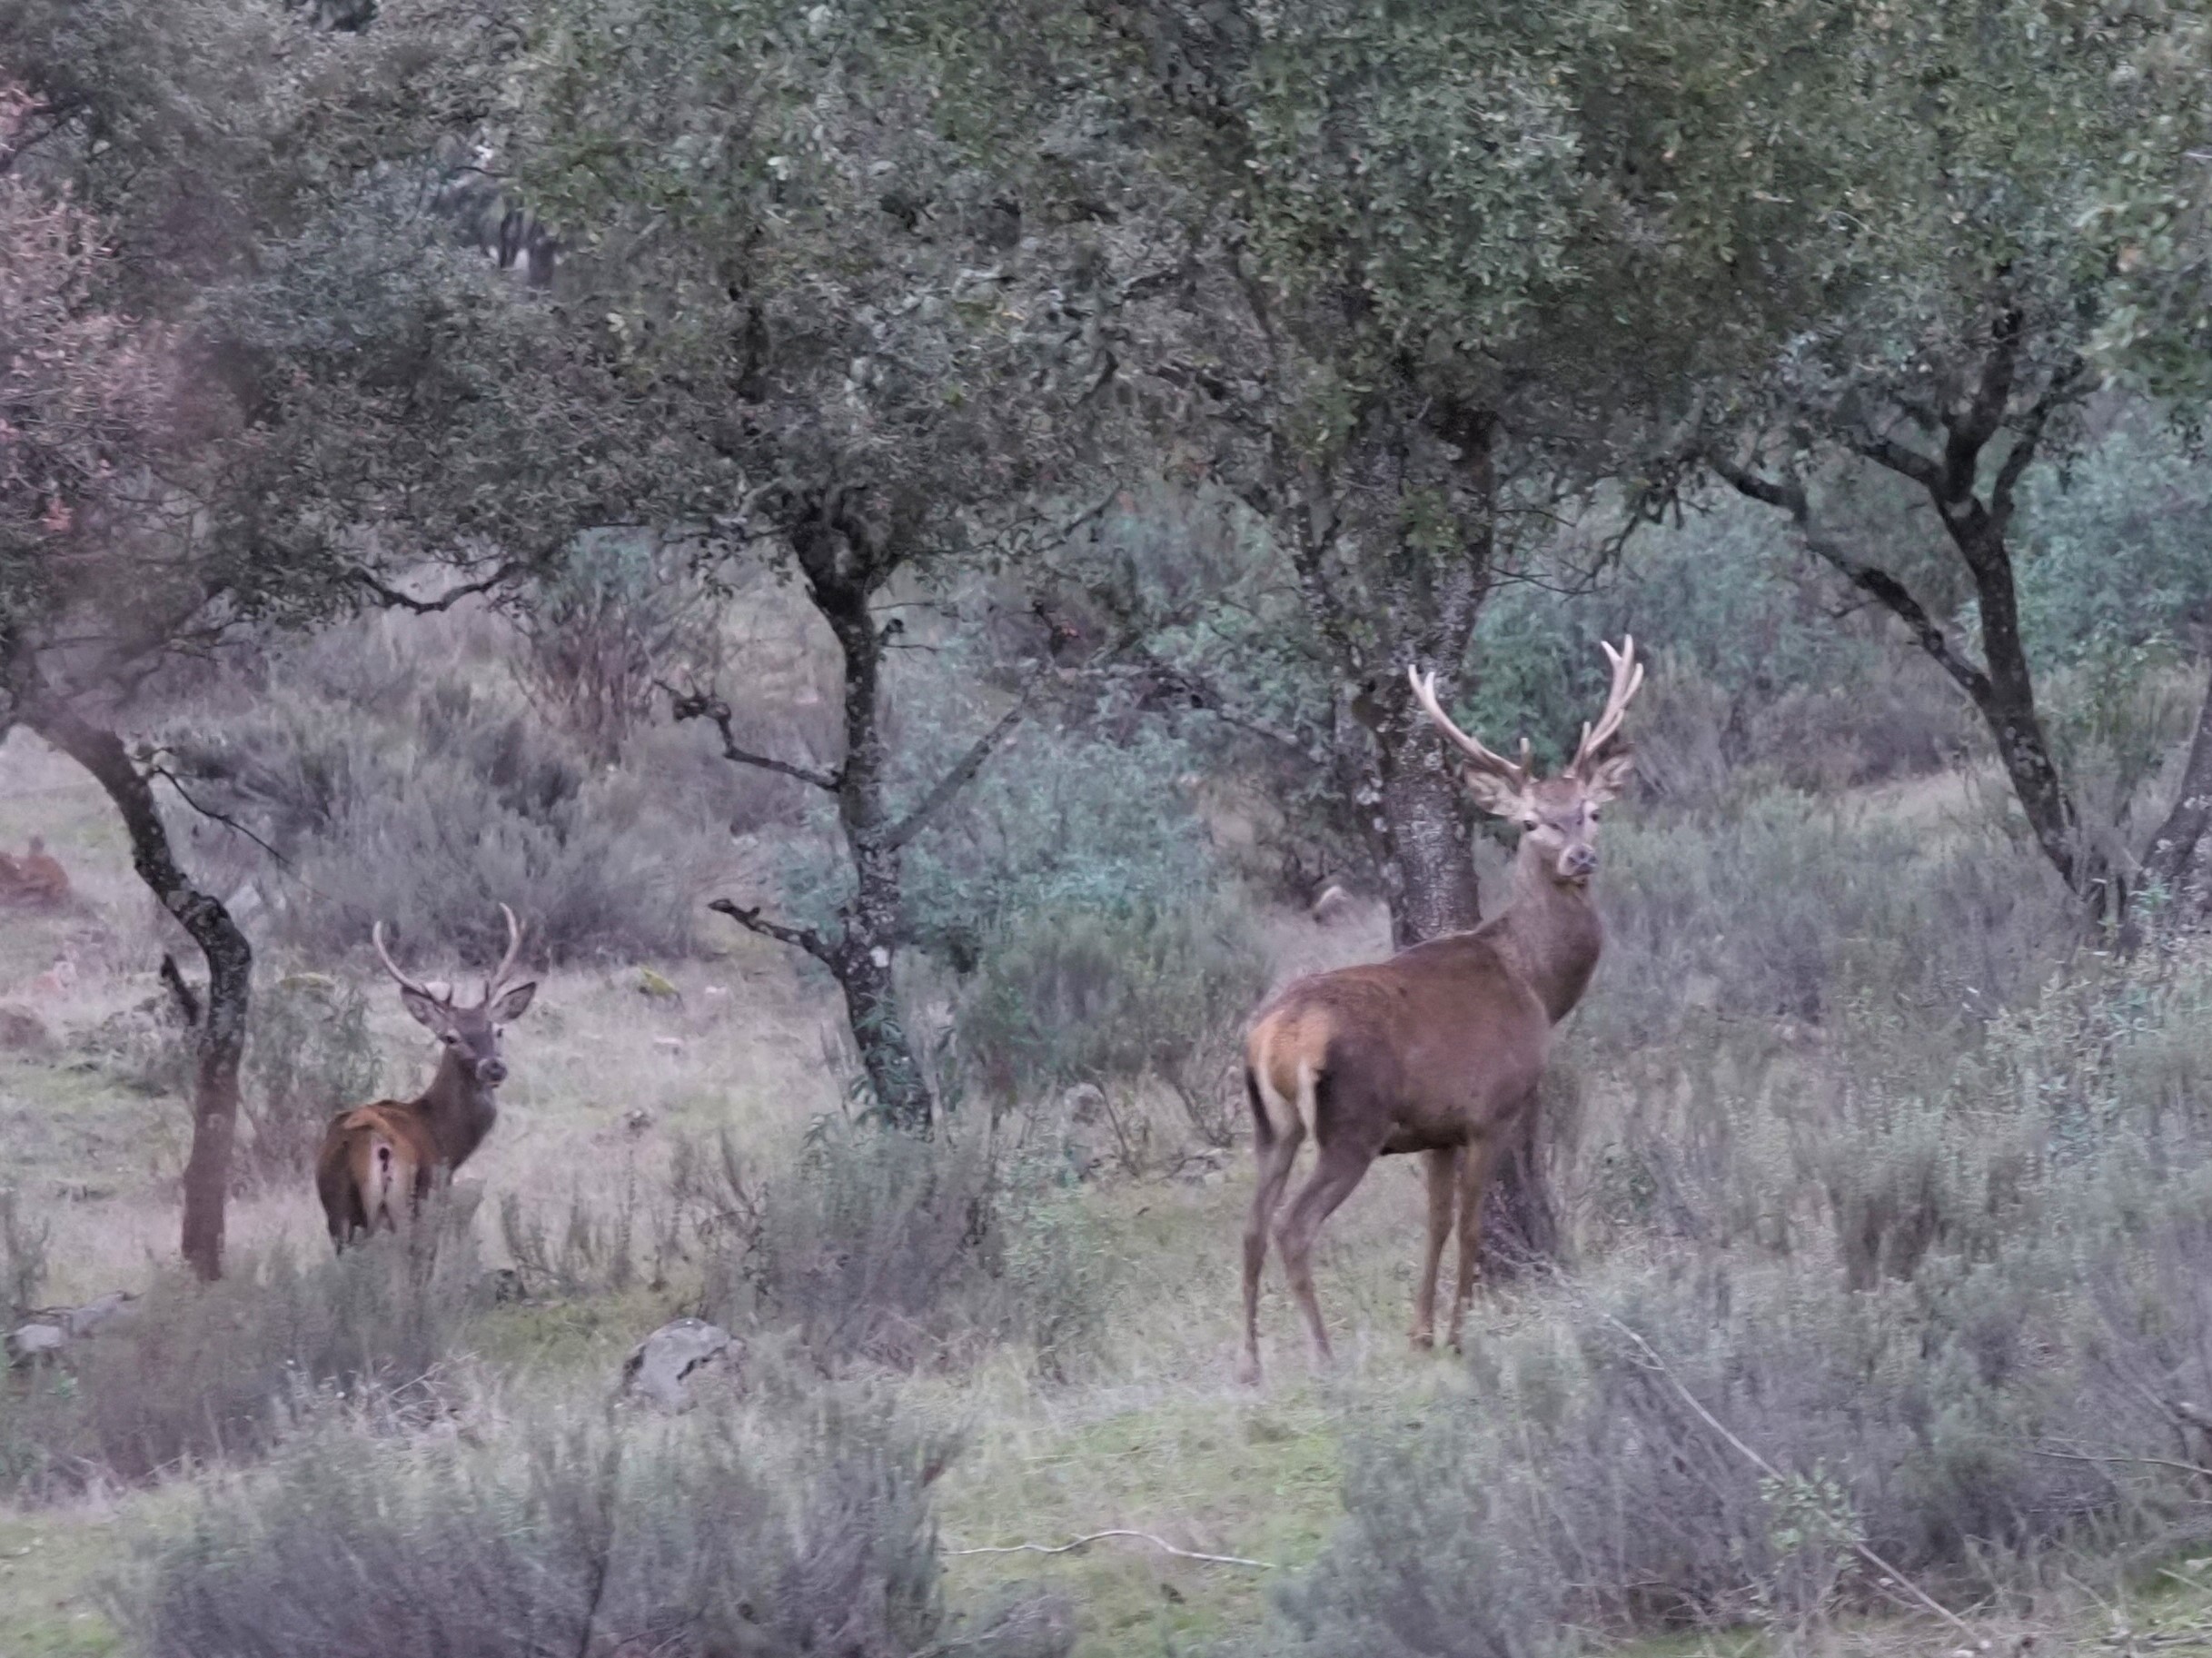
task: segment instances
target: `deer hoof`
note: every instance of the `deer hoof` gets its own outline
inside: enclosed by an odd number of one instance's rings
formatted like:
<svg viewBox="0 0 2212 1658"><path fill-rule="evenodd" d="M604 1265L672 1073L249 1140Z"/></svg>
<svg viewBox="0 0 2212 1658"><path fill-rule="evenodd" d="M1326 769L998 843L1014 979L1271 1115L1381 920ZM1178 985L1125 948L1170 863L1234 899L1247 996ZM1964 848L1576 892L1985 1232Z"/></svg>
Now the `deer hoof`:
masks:
<svg viewBox="0 0 2212 1658"><path fill-rule="evenodd" d="M1416 1329L1410 1335L1409 1346L1414 1353L1425 1353L1433 1351L1435 1344L1433 1331L1426 1329Z"/></svg>
<svg viewBox="0 0 2212 1658"><path fill-rule="evenodd" d="M1235 1367L1235 1379L1240 1385L1256 1387L1261 1380L1261 1371L1258 1357L1255 1352L1241 1355Z"/></svg>

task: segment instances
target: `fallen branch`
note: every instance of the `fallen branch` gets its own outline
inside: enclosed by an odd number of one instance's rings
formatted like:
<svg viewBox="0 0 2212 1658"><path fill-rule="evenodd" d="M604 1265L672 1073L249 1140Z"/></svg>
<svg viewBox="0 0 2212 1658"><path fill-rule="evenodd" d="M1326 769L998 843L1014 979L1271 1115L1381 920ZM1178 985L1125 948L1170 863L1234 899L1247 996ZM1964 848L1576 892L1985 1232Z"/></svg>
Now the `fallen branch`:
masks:
<svg viewBox="0 0 2212 1658"><path fill-rule="evenodd" d="M1078 1550L1094 1542L1110 1538L1131 1538L1143 1541L1171 1555L1198 1562L1269 1570L1280 1569L1276 1564L1248 1558L1195 1552L1179 1548L1151 1534L1128 1529L1109 1529L1087 1534L1060 1545L1046 1545L1032 1542L1011 1545L951 1549L945 1552L955 1556L1030 1553L1053 1556Z"/></svg>
<svg viewBox="0 0 2212 1658"><path fill-rule="evenodd" d="M1725 1443L1770 1479L1783 1480L1783 1473L1725 1426L1696 1397L1642 1335L1610 1314L1600 1313L1598 1316L1632 1343L1645 1366L1665 1380L1704 1424ZM1866 1564L1876 1570L1884 1587L1893 1584L1917 1603L1975 1642L1977 1651L1984 1646L1970 1624L1935 1600L1863 1542L1854 1541L1849 1546Z"/></svg>

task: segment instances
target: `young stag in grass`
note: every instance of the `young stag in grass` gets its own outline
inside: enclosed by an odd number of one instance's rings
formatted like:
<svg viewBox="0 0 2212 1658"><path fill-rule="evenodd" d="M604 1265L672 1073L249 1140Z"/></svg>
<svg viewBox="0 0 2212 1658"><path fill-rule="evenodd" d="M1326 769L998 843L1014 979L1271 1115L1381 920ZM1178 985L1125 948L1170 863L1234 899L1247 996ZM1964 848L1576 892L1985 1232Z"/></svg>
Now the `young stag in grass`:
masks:
<svg viewBox="0 0 2212 1658"><path fill-rule="evenodd" d="M1310 1135L1317 1145L1317 1167L1273 1230L1288 1281L1305 1318L1317 1363L1331 1351L1309 1263L1317 1231L1381 1155L1420 1152L1426 1157L1428 1227L1412 1337L1417 1347L1433 1345L1436 1276L1456 1212L1461 1249L1448 1339L1456 1346L1477 1274L1482 1198L1499 1155L1528 1130L1554 1026L1579 1002L1600 958L1604 932L1589 889L1599 860L1594 843L1600 808L1624 788L1633 762L1613 740L1643 675L1630 638L1618 652L1603 645L1613 672L1606 706L1559 777L1534 778L1525 738L1516 764L1460 730L1437 703L1433 677L1408 670L1419 706L1467 758L1464 782L1483 811L1515 821L1522 829L1508 906L1476 929L1425 941L1384 961L1304 978L1281 991L1257 1013L1246 1037L1246 1086L1255 1127L1258 1181L1244 1239L1245 1345L1238 1373L1246 1383L1258 1380L1257 1302L1270 1226L1301 1145Z"/></svg>
<svg viewBox="0 0 2212 1658"><path fill-rule="evenodd" d="M316 1184L334 1247L342 1251L356 1234L397 1229L403 1210L411 1218L441 1174L449 1176L472 1155L497 1122L496 1090L508 1076L501 1052L501 1028L525 1012L537 988L534 981L505 988L521 948L521 928L511 908L501 904L510 938L507 952L475 1006L456 1006L451 988L418 982L400 970L386 949L381 920L372 928L372 943L383 966L399 985L402 1002L411 1015L438 1037L445 1050L429 1089L412 1101L381 1100L339 1113L326 1131L317 1159Z"/></svg>

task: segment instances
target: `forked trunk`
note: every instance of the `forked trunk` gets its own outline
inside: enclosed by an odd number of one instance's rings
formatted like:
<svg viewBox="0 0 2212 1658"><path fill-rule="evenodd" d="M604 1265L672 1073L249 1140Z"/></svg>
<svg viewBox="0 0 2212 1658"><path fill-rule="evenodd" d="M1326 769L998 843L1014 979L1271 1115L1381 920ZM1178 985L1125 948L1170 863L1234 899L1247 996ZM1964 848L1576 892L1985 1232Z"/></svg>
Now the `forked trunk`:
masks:
<svg viewBox="0 0 2212 1658"><path fill-rule="evenodd" d="M134 764L119 734L83 720L63 704L35 704L26 723L83 766L105 791L124 822L137 874L157 900L187 930L205 959L210 976L205 1014L197 1026L193 1137L184 1174L181 1253L196 1275L209 1280L221 1276L225 1231L225 1205L240 1097L239 1079L250 1004L253 955L249 942L218 899L194 886L177 863L148 781Z"/></svg>

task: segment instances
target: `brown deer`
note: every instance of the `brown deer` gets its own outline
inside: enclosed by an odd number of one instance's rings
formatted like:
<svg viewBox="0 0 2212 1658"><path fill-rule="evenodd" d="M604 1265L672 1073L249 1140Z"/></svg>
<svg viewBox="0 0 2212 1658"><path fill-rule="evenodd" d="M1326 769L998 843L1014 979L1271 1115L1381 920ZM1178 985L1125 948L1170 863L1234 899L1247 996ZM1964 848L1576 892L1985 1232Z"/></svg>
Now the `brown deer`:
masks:
<svg viewBox="0 0 2212 1658"><path fill-rule="evenodd" d="M356 1233L397 1229L403 1212L411 1218L440 1175L457 1170L481 1145L497 1121L496 1090L508 1076L501 1052L501 1028L525 1012L537 988L534 981L505 988L521 949L523 934L512 909L501 904L510 938L506 954L474 1006L457 1006L451 988L412 979L394 964L384 942L382 922L372 927L372 944L384 967L399 985L402 1002L414 1018L437 1035L444 1049L438 1070L425 1093L412 1101L382 1100L342 1112L330 1123L318 1155L315 1182L334 1247L342 1251Z"/></svg>
<svg viewBox="0 0 2212 1658"><path fill-rule="evenodd" d="M1412 1336L1416 1347L1432 1345L1438 1266L1456 1214L1461 1250L1448 1337L1455 1347L1476 1281L1482 1198L1499 1154L1527 1131L1555 1025L1580 1001L1602 953L1603 928L1588 888L1600 861L1593 843L1600 808L1625 787L1633 761L1612 742L1644 676L1630 637L1618 652L1603 645L1613 673L1605 708L1558 778L1534 778L1525 738L1516 764L1457 729L1437 702L1433 678L1408 670L1417 703L1470 761L1463 775L1478 807L1521 827L1509 905L1478 928L1420 943L1382 962L1306 977L1284 988L1257 1013L1245 1038L1246 1088L1255 1120L1258 1181L1244 1238L1245 1345L1238 1375L1246 1383L1258 1381L1257 1301L1270 1226L1302 1142L1313 1136L1318 1166L1274 1230L1290 1287L1305 1317L1317 1363L1327 1363L1331 1351L1309 1263L1317 1231L1381 1155L1419 1152L1426 1157L1428 1228Z"/></svg>

